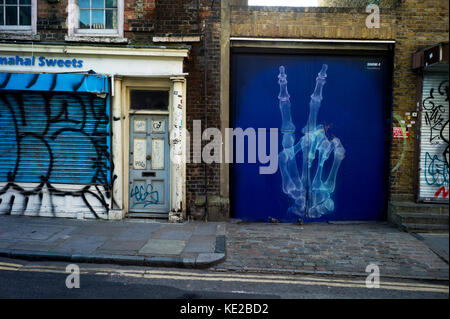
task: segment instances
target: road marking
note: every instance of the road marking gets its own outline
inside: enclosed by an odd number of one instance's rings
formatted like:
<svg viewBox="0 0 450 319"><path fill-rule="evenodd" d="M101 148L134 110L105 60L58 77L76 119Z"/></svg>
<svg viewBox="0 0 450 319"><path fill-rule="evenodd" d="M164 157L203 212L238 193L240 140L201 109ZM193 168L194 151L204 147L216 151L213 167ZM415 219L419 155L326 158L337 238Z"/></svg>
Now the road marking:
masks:
<svg viewBox="0 0 450 319"><path fill-rule="evenodd" d="M21 268L16 270L16 271L23 272L36 272L49 273L53 273L66 274L68 273L64 270L48 269L42 269L24 268Z"/></svg>
<svg viewBox="0 0 450 319"><path fill-rule="evenodd" d="M163 270L147 270L146 273L164 274L187 275L197 276L216 277L232 277L251 278L274 279L290 279L295 280L302 279L316 281L329 282L344 283L348 283L365 284L365 278L360 280L323 278L306 276L275 275L253 274L216 274L208 273L190 272L186 272ZM417 284L407 283L393 282L383 281L384 285L407 286L430 288L434 288L439 285L422 284L418 283ZM443 287L447 287L442 285L441 285Z"/></svg>
<svg viewBox="0 0 450 319"><path fill-rule="evenodd" d="M21 267L24 265L18 264L8 263L0 262L0 265L11 266L17 267Z"/></svg>
<svg viewBox="0 0 450 319"><path fill-rule="evenodd" d="M237 290L239 291L231 291L231 293L244 294L255 294L255 292L251 292L243 291Z"/></svg>
<svg viewBox="0 0 450 319"><path fill-rule="evenodd" d="M79 273L82 274L121 276L138 278L157 279L184 280L188 281L192 280L207 281L234 282L267 283L271 283L297 285L323 286L332 287L357 288L366 288L365 280L337 279L327 278L274 275L242 274L222 274L194 272L188 272L165 270L131 270L108 268L85 268ZM386 282L382 281L380 285L380 289L411 291L416 291L449 293L449 287L444 285L439 285L414 283ZM15 271L36 272L66 274L65 268L60 266L40 265L24 265L0 262L0 270Z"/></svg>
<svg viewBox="0 0 450 319"><path fill-rule="evenodd" d="M17 271L18 268L12 268L1 266L0 265L0 270L16 271Z"/></svg>
<svg viewBox="0 0 450 319"><path fill-rule="evenodd" d="M85 271L90 272L96 272L103 273L108 272L112 275L133 275L133 277L142 277L146 274L163 274L187 276L214 277L221 278L219 277L242 278L267 279L299 280L316 281L329 283L331 282L340 283L365 284L365 279L358 280L325 278L305 276L279 275L255 274L234 274L210 273L182 271L160 270L140 270L136 269L132 270L108 268L85 268ZM448 287L443 285L438 285L415 283L407 283L383 281L383 286L389 286L420 287L425 288ZM36 265L32 266L26 266L24 267L41 268L54 268L59 269L62 267L53 266Z"/></svg>
<svg viewBox="0 0 450 319"><path fill-rule="evenodd" d="M162 279L185 280L213 281L234 282L270 283L286 284L299 285L324 286L334 287L357 288L367 288L365 282L360 284L343 283L329 282L323 282L299 280L264 279L242 278L204 277L185 276L169 275L155 275L145 274L143 278L154 279ZM391 286L385 286L380 282L380 289L411 291L438 292L445 293L449 293L448 287L441 287L437 286L433 288L417 287Z"/></svg>

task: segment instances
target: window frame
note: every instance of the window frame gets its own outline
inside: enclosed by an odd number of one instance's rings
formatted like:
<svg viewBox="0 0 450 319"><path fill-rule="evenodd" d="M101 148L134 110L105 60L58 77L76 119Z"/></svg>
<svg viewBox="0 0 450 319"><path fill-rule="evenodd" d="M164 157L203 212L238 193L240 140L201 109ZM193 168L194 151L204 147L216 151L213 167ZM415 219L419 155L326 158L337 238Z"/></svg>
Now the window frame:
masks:
<svg viewBox="0 0 450 319"><path fill-rule="evenodd" d="M68 34L69 38L84 37L108 37L123 38L124 12L124 0L117 0L117 29L83 29L79 28L79 14L80 10L78 4L78 0L68 0Z"/></svg>
<svg viewBox="0 0 450 319"><path fill-rule="evenodd" d="M17 34L24 34L33 35L37 33L37 0L31 0L31 15L30 20L31 18L31 24L29 25L0 25L0 30L2 33ZM0 6L6 8L6 0L4 0L4 4ZM16 7L20 6L19 2L17 2ZM5 11L3 14L6 15ZM19 14L19 9L17 13Z"/></svg>

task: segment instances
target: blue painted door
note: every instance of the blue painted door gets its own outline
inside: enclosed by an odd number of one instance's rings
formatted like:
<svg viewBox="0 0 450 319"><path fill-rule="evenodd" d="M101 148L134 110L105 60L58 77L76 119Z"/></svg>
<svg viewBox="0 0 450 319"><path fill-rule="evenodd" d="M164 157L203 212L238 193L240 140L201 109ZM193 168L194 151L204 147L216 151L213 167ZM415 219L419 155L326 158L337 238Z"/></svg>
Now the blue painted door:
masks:
<svg viewBox="0 0 450 319"><path fill-rule="evenodd" d="M131 117L130 134L130 158L129 162L130 168L130 190L129 212L146 213L169 213L169 175L170 169L168 135L168 117L161 115L134 115Z"/></svg>
<svg viewBox="0 0 450 319"><path fill-rule="evenodd" d="M385 218L388 186L390 126L389 80L390 66L388 58L380 56L296 55L271 55L238 53L232 56L231 96L231 124L233 128L253 128L258 135L258 128L278 128L277 154L277 171L273 174L260 174L260 167L268 164L249 163L247 153L244 162L230 165L232 216L245 220L256 221L268 221L271 217L286 222L296 221L300 218L305 221L378 220ZM269 155L269 145L265 145L265 152ZM258 144L256 155L262 146ZM266 141L270 140L267 132Z"/></svg>

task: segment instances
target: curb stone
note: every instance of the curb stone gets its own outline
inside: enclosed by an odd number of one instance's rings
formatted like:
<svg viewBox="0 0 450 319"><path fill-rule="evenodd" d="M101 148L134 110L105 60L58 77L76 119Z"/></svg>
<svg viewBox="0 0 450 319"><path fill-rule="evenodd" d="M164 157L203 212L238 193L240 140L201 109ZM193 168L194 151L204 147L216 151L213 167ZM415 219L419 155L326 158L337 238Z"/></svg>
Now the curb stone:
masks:
<svg viewBox="0 0 450 319"><path fill-rule="evenodd" d="M0 257L37 261L37 260L74 262L87 263L110 264L129 265L141 266L160 267L198 268L206 268L217 264L225 259L225 253L214 253L206 254L209 258L200 253L197 258L167 257L157 257L153 256L149 257L124 255L94 255L70 254L55 252L41 252L33 251L9 250L0 249Z"/></svg>
<svg viewBox="0 0 450 319"><path fill-rule="evenodd" d="M226 237L223 235L221 235L216 237L215 249L215 253L220 253L225 254L226 252Z"/></svg>

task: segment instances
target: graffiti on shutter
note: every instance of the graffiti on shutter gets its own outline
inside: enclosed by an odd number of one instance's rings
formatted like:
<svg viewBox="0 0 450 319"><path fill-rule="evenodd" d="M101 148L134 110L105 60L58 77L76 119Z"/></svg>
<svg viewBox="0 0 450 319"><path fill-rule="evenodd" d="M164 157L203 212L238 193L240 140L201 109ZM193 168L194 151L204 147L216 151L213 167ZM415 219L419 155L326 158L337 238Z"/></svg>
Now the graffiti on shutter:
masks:
<svg viewBox="0 0 450 319"><path fill-rule="evenodd" d="M421 148L420 159L420 184L419 199L426 201L443 201L448 202L449 188L449 105L448 98L449 82L448 73L425 73L423 84L421 132L420 144Z"/></svg>
<svg viewBox="0 0 450 319"><path fill-rule="evenodd" d="M107 93L107 77L98 75L68 74L42 74L0 73L0 214L20 214L36 216L87 217L108 218L108 211L112 201L110 194L111 189L109 139L109 97Z"/></svg>

